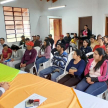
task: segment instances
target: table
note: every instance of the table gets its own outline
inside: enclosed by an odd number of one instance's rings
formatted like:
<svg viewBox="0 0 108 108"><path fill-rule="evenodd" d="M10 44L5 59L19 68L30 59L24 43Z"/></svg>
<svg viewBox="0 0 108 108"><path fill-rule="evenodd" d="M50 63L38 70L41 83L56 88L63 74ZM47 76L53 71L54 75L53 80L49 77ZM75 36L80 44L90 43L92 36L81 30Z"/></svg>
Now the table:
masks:
<svg viewBox="0 0 108 108"><path fill-rule="evenodd" d="M24 73L20 74L11 82L10 83L10 89L3 94L0 98L0 108L12 108L27 98L31 95L35 93L47 98L47 100L38 108L82 108L82 107L79 102L77 97L73 89L57 83L39 77L28 73L26 74L22 74Z"/></svg>
<svg viewBox="0 0 108 108"><path fill-rule="evenodd" d="M108 101L102 99L91 95L85 93L77 90L75 89L74 89L82 106L84 108L108 108Z"/></svg>

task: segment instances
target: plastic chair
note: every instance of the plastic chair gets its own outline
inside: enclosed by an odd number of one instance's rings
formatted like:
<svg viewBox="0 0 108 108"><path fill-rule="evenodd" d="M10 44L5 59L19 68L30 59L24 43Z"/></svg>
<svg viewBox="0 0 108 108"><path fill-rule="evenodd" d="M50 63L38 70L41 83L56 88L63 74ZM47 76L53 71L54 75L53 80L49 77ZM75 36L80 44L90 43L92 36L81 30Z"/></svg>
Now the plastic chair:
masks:
<svg viewBox="0 0 108 108"><path fill-rule="evenodd" d="M37 57L40 50L40 47L34 47L34 48L37 52Z"/></svg>
<svg viewBox="0 0 108 108"><path fill-rule="evenodd" d="M39 73L42 69L45 69L49 67L50 66L52 66L51 60L53 57L52 53L50 53L50 59L49 60L45 62L40 64L41 66L43 63L43 68L41 68L41 70L39 68L38 74L39 76Z"/></svg>
<svg viewBox="0 0 108 108"><path fill-rule="evenodd" d="M94 53L94 52L90 52L85 55L88 56L95 54Z"/></svg>
<svg viewBox="0 0 108 108"><path fill-rule="evenodd" d="M26 50L27 49L19 49L23 52L23 56L24 54Z"/></svg>

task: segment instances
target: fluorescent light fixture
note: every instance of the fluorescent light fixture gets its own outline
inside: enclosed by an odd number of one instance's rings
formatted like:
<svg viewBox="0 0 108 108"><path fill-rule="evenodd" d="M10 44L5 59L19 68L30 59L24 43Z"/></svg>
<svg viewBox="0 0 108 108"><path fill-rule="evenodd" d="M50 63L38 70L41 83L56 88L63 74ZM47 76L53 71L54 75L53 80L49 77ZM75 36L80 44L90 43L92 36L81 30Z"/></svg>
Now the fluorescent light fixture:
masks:
<svg viewBox="0 0 108 108"><path fill-rule="evenodd" d="M16 1L14 0L4 0L6 1L1 1L0 4L4 4L12 1Z"/></svg>
<svg viewBox="0 0 108 108"><path fill-rule="evenodd" d="M48 8L48 10L50 10L62 8L66 7L66 5L62 6L60 6Z"/></svg>

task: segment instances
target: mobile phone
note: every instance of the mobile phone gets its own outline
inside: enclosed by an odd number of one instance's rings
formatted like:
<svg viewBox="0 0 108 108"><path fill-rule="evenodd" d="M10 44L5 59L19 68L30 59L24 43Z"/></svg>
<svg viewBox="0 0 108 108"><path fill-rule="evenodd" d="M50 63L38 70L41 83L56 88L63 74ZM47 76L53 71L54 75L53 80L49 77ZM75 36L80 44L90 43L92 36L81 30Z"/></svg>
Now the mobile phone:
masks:
<svg viewBox="0 0 108 108"><path fill-rule="evenodd" d="M30 99L26 101L25 104L26 108L29 108L35 106L39 106L40 102L40 100L39 99L35 99L35 100Z"/></svg>

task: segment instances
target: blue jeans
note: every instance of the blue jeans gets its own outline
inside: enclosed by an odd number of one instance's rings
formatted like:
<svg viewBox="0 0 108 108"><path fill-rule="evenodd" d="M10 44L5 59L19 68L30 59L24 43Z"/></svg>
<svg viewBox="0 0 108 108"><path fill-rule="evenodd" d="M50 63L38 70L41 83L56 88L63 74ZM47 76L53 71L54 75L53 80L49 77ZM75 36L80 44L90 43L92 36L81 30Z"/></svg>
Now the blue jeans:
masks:
<svg viewBox="0 0 108 108"><path fill-rule="evenodd" d="M36 62L36 64L35 62L37 69L37 73L39 69L39 64L43 63L49 60L49 58L44 57L38 58L40 57L37 57Z"/></svg>
<svg viewBox="0 0 108 108"><path fill-rule="evenodd" d="M96 96L102 93L107 90L107 86L106 82L95 82L95 83L90 85L90 84L86 82L86 78L84 78L76 87L76 89L84 92L92 95Z"/></svg>
<svg viewBox="0 0 108 108"><path fill-rule="evenodd" d="M59 69L53 66L51 66L39 72L39 76L45 78L45 75L47 75L51 73L53 74L51 76L51 80L56 82L56 78L60 75L63 74L64 70L60 69L60 72L56 72L52 73L52 72L56 69Z"/></svg>

